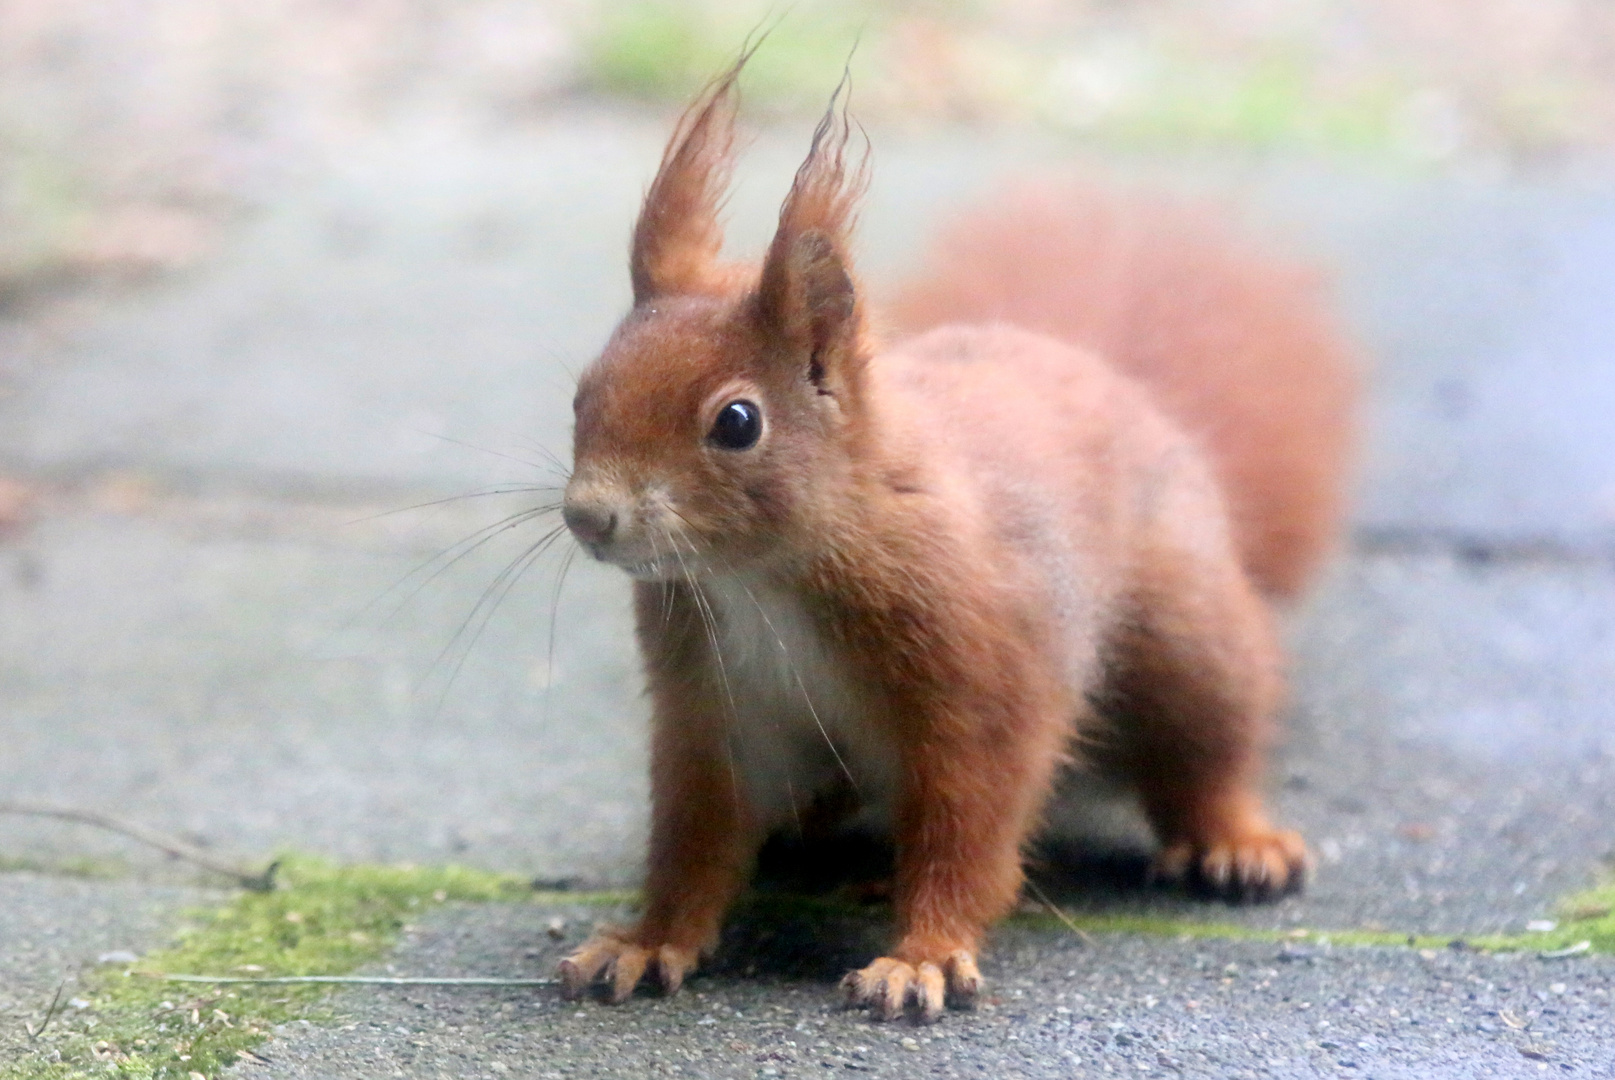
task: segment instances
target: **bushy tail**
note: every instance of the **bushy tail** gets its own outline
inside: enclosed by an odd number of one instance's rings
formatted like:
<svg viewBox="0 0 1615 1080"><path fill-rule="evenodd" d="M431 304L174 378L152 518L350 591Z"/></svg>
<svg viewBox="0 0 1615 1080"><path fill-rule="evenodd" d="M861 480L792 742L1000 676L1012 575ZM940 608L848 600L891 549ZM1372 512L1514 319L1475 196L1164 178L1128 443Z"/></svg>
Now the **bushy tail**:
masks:
<svg viewBox="0 0 1615 1080"><path fill-rule="evenodd" d="M1151 389L1164 409L1204 444L1220 473L1246 569L1265 593L1284 598L1299 593L1335 539L1344 509L1346 475L1353 443L1357 380L1351 351L1324 303L1315 274L1253 250L1230 234L1217 215L1137 196L1114 196L1089 185L1049 182L1016 186L957 218L933 246L920 277L901 290L887 311L899 329L915 332L949 322L1007 322L1095 350Z"/></svg>

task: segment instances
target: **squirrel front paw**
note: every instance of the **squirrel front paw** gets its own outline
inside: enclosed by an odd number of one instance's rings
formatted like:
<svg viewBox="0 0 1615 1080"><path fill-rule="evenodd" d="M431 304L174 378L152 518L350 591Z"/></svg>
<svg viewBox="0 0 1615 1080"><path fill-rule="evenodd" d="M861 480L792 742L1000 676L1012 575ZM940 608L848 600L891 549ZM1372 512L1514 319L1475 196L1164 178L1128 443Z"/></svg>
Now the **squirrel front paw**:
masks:
<svg viewBox="0 0 1615 1080"><path fill-rule="evenodd" d="M909 1008L917 1021L930 1022L940 1017L946 1004L960 1009L973 1007L983 982L972 953L960 948L936 960L923 960L913 964L891 957L879 958L865 968L848 973L841 983L851 1007L869 1007L878 1020L893 1020Z"/></svg>
<svg viewBox="0 0 1615 1080"><path fill-rule="evenodd" d="M1155 859L1150 871L1152 880L1167 882L1190 881L1227 900L1264 902L1298 891L1304 886L1310 859L1301 835L1289 830L1264 829L1238 836L1207 841L1176 841L1165 846Z"/></svg>
<svg viewBox="0 0 1615 1080"><path fill-rule="evenodd" d="M680 988L686 976L695 969L699 961L699 950L669 944L651 945L639 943L632 932L603 928L559 964L562 996L568 1000L579 1000L598 980L607 987L607 999L614 1004L620 1004L629 998L648 971L652 972L664 993L671 994Z"/></svg>

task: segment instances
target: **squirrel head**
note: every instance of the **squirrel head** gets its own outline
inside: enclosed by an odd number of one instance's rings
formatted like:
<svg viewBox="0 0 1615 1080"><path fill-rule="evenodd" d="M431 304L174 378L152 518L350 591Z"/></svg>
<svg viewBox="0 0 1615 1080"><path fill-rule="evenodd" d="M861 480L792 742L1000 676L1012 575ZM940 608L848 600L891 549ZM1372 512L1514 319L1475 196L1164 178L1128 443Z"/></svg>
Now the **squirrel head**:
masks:
<svg viewBox="0 0 1615 1080"><path fill-rule="evenodd" d="M779 224L760 268L719 265L722 236L717 215L731 169L736 79L750 52L696 98L675 129L634 229L630 262L635 304L579 383L575 403L574 462L562 509L567 524L591 554L647 581L738 571L761 562L791 558L813 536L833 485L858 457L858 441L867 426L863 393L866 358L862 309L847 250L856 204L867 182L867 156L849 171L845 157L851 129L838 87L781 209Z"/></svg>

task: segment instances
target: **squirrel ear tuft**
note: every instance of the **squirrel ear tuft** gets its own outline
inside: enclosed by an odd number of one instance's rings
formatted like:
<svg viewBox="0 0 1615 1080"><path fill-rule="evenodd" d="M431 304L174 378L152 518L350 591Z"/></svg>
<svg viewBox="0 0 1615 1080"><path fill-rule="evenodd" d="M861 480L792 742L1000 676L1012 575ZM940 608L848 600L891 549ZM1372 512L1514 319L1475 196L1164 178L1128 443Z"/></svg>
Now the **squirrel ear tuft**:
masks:
<svg viewBox="0 0 1615 1080"><path fill-rule="evenodd" d="M747 47L732 66L706 87L685 111L668 143L657 174L648 191L631 240L630 270L636 305L660 295L709 291L713 287L714 267L724 239L717 217L731 173L738 77L761 40Z"/></svg>
<svg viewBox="0 0 1615 1080"><path fill-rule="evenodd" d="M766 329L808 350L812 357L810 375L820 385L826 370L849 364L857 352L861 329L860 299L850 271L849 243L858 201L868 184L867 152L849 172L845 158L852 127L842 103L843 83L816 129L809 154L799 169L780 213L780 222L764 262L756 299L758 313Z"/></svg>

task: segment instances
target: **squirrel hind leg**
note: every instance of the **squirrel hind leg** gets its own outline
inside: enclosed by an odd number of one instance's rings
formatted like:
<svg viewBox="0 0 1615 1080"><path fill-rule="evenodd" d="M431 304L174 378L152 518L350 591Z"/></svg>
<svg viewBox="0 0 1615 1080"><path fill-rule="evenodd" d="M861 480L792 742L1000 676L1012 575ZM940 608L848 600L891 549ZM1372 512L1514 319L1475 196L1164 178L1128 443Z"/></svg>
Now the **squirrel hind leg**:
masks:
<svg viewBox="0 0 1615 1080"><path fill-rule="evenodd" d="M1282 689L1280 652L1269 610L1244 573L1231 562L1210 564L1184 549L1162 548L1148 552L1132 618L1113 646L1106 698L1113 703L1111 764L1134 786L1162 846L1150 871L1152 880L1179 882L1233 901L1269 901L1302 888L1310 862L1299 834L1270 824L1260 794L1261 774Z"/></svg>
<svg viewBox="0 0 1615 1080"><path fill-rule="evenodd" d="M1181 882L1213 896L1233 901L1267 902L1298 891L1304 886L1309 856L1302 837L1294 831L1273 828L1257 804L1247 807L1220 807L1208 799L1209 812L1203 808L1200 815L1210 823L1200 830L1184 830L1183 834L1193 838L1171 841L1164 846L1152 865L1150 880L1165 883Z"/></svg>

